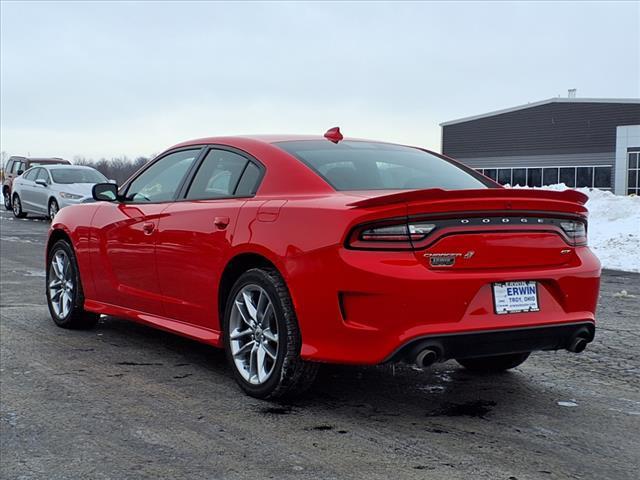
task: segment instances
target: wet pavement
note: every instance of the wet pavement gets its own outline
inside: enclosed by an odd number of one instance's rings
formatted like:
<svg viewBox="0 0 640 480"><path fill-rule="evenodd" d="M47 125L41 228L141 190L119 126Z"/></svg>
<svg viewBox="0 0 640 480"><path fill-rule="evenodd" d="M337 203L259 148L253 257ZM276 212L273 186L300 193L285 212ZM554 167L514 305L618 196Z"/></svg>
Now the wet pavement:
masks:
<svg viewBox="0 0 640 480"><path fill-rule="evenodd" d="M640 467L640 274L606 271L603 276L596 341L581 355L559 352L537 353L515 371L497 375L471 375L451 361L424 372L405 365L370 367L324 366L311 393L293 404L272 404L244 396L236 386L220 350L116 318L104 318L93 331L66 331L53 326L45 304L43 258L47 222L43 220L16 220L4 210L0 215L0 477L10 479L86 479L162 478L181 479L248 478L359 479L638 479Z"/></svg>

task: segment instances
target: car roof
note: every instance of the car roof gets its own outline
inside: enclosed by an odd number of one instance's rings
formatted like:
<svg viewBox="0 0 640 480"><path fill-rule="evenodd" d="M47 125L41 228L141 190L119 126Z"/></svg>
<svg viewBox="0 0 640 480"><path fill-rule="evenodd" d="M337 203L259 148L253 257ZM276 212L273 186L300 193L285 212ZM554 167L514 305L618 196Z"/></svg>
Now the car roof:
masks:
<svg viewBox="0 0 640 480"><path fill-rule="evenodd" d="M312 140L319 141L331 141L322 135L286 134L255 134L253 135L221 136L213 137L206 137L185 141L168 148L166 151L178 148L213 144L217 144L233 146L240 148L245 145L257 144L268 145L281 142L294 141L308 141ZM398 145L403 145L398 143L369 139L350 137L345 137L340 141L354 141Z"/></svg>
<svg viewBox="0 0 640 480"><path fill-rule="evenodd" d="M253 134L249 135L206 137L185 141L167 148L163 153L178 148L216 144L231 146L242 149L251 145L269 145L281 142L296 141L331 141L323 135L285 134ZM415 148L439 155L441 155L429 149L408 144L371 139L345 136L341 141L371 142L372 143L394 145Z"/></svg>
<svg viewBox="0 0 640 480"><path fill-rule="evenodd" d="M276 134L263 134L261 135L247 135L227 136L205 137L191 140L183 142L172 147L173 148L188 146L210 144L231 144L248 142L253 142L270 144L279 142L301 140L326 140L323 136L315 135L298 135Z"/></svg>
<svg viewBox="0 0 640 480"><path fill-rule="evenodd" d="M70 161L60 158L22 158L19 160L24 161L31 163L38 162L46 163L59 164L61 163L59 162L68 162Z"/></svg>
<svg viewBox="0 0 640 480"><path fill-rule="evenodd" d="M48 170L61 169L94 169L93 167L89 166L80 165L62 164L51 164L47 165L37 165L31 168L44 168Z"/></svg>

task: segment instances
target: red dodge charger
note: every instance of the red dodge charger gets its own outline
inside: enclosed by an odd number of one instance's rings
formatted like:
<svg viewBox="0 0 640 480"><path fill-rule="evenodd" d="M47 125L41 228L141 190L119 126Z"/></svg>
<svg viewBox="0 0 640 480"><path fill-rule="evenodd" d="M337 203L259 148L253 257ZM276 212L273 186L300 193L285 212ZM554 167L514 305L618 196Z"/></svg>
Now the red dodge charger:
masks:
<svg viewBox="0 0 640 480"><path fill-rule="evenodd" d="M59 327L78 328L94 325L100 314L123 317L224 348L238 384L250 395L271 399L304 391L312 382L320 362L363 364L404 361L423 367L452 358L471 371L500 371L522 364L532 351L565 349L579 353L593 340L601 264L587 246L586 196L578 192L506 189L458 162L423 149L381 142L344 139L337 128L321 136L270 136L205 138L178 144L157 157L119 188L109 183L94 186L95 202L68 207L59 212L52 223L47 244L46 293L51 316Z"/></svg>

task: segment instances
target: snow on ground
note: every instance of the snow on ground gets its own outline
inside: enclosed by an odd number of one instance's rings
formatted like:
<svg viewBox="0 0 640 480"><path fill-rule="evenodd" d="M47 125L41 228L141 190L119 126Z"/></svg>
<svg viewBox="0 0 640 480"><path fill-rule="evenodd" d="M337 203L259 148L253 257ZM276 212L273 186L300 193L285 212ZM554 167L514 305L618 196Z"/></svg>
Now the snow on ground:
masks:
<svg viewBox="0 0 640 480"><path fill-rule="evenodd" d="M640 272L640 196L619 196L607 191L587 188L577 188L577 190L589 196L586 206L589 211L589 221L588 232L589 246L601 261L603 268L636 272ZM565 190L570 188L563 184L542 187L543 189L556 190ZM528 188L517 186L513 188Z"/></svg>

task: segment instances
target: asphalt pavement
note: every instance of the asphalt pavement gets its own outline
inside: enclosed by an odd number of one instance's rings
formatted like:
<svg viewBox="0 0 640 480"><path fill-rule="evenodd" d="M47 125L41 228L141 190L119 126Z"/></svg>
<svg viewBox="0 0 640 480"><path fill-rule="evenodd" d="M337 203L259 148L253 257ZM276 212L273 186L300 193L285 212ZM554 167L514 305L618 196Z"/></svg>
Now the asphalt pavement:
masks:
<svg viewBox="0 0 640 480"><path fill-rule="evenodd" d="M0 214L0 478L5 479L298 479L640 479L640 274L604 271L595 340L584 353L552 352L537 353L515 371L494 375L471 375L450 361L424 372L405 365L370 367L324 366L312 392L290 405L264 402L243 395L236 386L220 350L119 319L106 317L91 331L68 331L57 328L49 318L44 295L44 248L48 222L43 219L18 220L3 210Z"/></svg>

